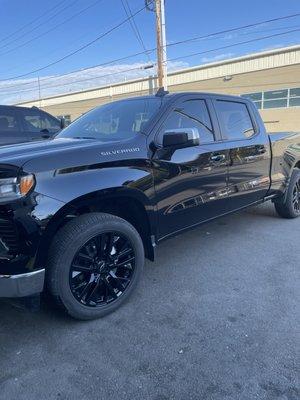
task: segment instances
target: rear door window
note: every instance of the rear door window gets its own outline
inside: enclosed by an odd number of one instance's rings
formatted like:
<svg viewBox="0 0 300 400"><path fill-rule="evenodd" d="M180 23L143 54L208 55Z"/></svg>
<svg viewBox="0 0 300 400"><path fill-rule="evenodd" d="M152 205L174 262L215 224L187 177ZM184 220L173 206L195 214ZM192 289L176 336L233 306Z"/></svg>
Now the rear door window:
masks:
<svg viewBox="0 0 300 400"><path fill-rule="evenodd" d="M255 131L252 120L250 116L249 111L245 103L229 101L225 100L216 100L215 104L217 116L219 121L222 135L224 139L232 140L245 139L251 138L256 132Z"/></svg>
<svg viewBox="0 0 300 400"><path fill-rule="evenodd" d="M21 118L24 129L26 132L35 133L39 133L47 131L50 133L57 133L60 129L60 123L54 118L38 110L29 110L23 109L25 110L20 110Z"/></svg>
<svg viewBox="0 0 300 400"><path fill-rule="evenodd" d="M12 110L0 107L0 132L4 132L13 134L21 132L20 131L20 129L16 113Z"/></svg>

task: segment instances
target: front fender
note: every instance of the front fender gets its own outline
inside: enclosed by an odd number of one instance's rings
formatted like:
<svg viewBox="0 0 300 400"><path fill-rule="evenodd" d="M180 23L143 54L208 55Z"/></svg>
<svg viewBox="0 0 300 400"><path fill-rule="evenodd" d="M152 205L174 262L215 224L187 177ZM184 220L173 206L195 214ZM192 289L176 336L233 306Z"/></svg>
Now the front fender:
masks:
<svg viewBox="0 0 300 400"><path fill-rule="evenodd" d="M0 274L16 274L29 273L36 270L36 255L42 239L49 223L52 218L64 207L64 203L50 197L34 192L28 198L19 200L0 207L0 236L1 240L0 253Z"/></svg>

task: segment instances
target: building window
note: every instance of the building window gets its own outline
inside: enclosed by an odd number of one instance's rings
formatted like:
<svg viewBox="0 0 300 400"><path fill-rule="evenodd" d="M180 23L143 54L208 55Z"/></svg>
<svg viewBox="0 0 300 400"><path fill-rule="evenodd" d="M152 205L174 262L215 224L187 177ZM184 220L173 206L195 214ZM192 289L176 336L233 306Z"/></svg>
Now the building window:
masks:
<svg viewBox="0 0 300 400"><path fill-rule="evenodd" d="M292 88L294 89L290 89L290 93L289 104L290 107L299 106L300 106L300 88Z"/></svg>
<svg viewBox="0 0 300 400"><path fill-rule="evenodd" d="M65 121L65 126L66 126L70 125L71 121L71 115L60 115L56 117L59 119L64 119Z"/></svg>
<svg viewBox="0 0 300 400"><path fill-rule="evenodd" d="M296 107L300 106L300 88L293 88L289 89L281 89L262 92L249 93L241 96L252 100L258 109L282 108L291 107Z"/></svg>
<svg viewBox="0 0 300 400"><path fill-rule="evenodd" d="M241 96L247 98L253 101L257 108L260 109L262 108L262 97L263 93L261 92L255 92L257 93L252 93L243 95Z"/></svg>

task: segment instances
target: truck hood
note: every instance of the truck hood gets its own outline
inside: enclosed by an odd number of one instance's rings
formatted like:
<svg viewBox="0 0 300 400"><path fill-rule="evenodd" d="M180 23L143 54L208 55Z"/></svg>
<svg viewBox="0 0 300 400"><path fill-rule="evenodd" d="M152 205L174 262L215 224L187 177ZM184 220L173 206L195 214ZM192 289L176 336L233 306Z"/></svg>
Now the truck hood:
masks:
<svg viewBox="0 0 300 400"><path fill-rule="evenodd" d="M47 165L47 169L54 169L57 167L70 166L75 166L88 161L91 163L96 162L114 161L120 159L127 158L145 148L144 145L147 137L139 134L136 138L120 142L103 142L95 140L83 139L55 138L51 140L33 142L6 146L0 148L0 164L7 164L16 166L20 168L26 164L35 165Z"/></svg>
<svg viewBox="0 0 300 400"><path fill-rule="evenodd" d="M68 139L62 138L57 138L57 139L17 144L8 145L6 146L0 147L0 162L5 163L12 164L17 166L21 166L28 160L55 152L61 153L75 148L83 148L87 145L91 145L91 140Z"/></svg>

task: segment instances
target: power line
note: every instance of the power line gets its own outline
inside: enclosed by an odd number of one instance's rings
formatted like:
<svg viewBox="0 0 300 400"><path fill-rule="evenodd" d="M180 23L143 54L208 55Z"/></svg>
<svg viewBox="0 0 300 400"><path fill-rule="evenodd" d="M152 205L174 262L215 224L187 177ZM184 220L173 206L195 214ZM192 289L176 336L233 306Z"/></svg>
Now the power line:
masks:
<svg viewBox="0 0 300 400"><path fill-rule="evenodd" d="M24 33L20 36L5 44L1 46L0 45L0 49L6 48L7 47L11 44L15 42L17 40L33 32L39 28L40 27L46 25L44 24L52 20L56 17L62 12L74 5L79 0L75 0L68 4L57 12L44 21L39 24L38 25L27 32ZM1 54L2 55L6 54L18 48L23 46L22 44L18 46ZM29 41L24 44L31 42Z"/></svg>
<svg viewBox="0 0 300 400"><path fill-rule="evenodd" d="M145 9L145 7L143 7L137 11L129 17L125 19L105 32L100 35L91 41L82 46L76 50L57 60L45 66L29 72L13 77L7 78L3 80L3 78L0 82L16 79L30 75L34 73L39 72L59 63L72 56L78 53L87 48L112 32L122 26L135 16Z"/></svg>
<svg viewBox="0 0 300 400"><path fill-rule="evenodd" d="M297 17L295 16L300 16L300 13L285 16L262 21L238 27L239 28L233 28L204 35L175 42L166 45L169 47L182 44L219 35L243 29L277 21ZM75 70L67 75L85 70L103 66L109 65L113 63L122 61L127 60L131 58L146 54L146 51L149 53L156 51L156 47L145 51L139 52L126 56L115 59L83 69L79 69ZM19 78L20 77L27 76L35 72L48 68L49 64L41 69L39 69L26 74L20 75L17 77L13 77L2 80L0 80L0 85L2 81L3 82ZM27 85L32 84L32 82L24 82L26 83L9 85L5 87L19 87ZM208 50L208 52L216 51L222 49L239 45L234 43L234 45L224 46L219 48ZM50 77L40 80L43 81L52 79L56 79L56 77ZM276 35L278 36L288 33L293 31L289 31L282 33ZM144 9L144 7L135 13L133 17ZM273 35L271 35L263 38L268 38L273 37ZM196 54L205 54L205 52L195 53ZM127 22L129 19L128 17L123 23ZM61 62L59 60L54 63ZM188 57L193 55L183 56ZM95 41L98 41L97 37ZM179 57L175 59L183 58ZM174 59L168 60L173 61ZM255 41L256 39L251 40ZM52 62L50 65L53 65Z"/></svg>
<svg viewBox="0 0 300 400"><path fill-rule="evenodd" d="M64 1L61 1L53 7L48 10L28 23L24 25L23 26L12 33L1 39L0 38L0 43L9 39L27 27L31 25L35 22L55 9L61 5L66 2L66 0L62 0Z"/></svg>
<svg viewBox="0 0 300 400"><path fill-rule="evenodd" d="M134 18L132 15L132 12L129 4L127 0L121 0L122 4L122 5L127 16L127 17L131 16L132 17L129 21L134 34L136 37L141 46L145 52L147 56L149 62L151 61L150 58L149 54L147 50L142 37L139 30ZM126 6L125 4L126 1ZM126 7L127 5L127 9Z"/></svg>
<svg viewBox="0 0 300 400"><path fill-rule="evenodd" d="M228 48L235 47L240 45L247 44L254 42L276 37L300 31L300 28L296 29L295 29L280 33L261 37L240 42L233 44L220 47L212 49L199 52L191 53L187 55L182 56L173 58L172 59L168 59L168 61L175 61L180 60L185 58L189 58L194 56L199 55L207 54L214 51L223 50Z"/></svg>
<svg viewBox="0 0 300 400"><path fill-rule="evenodd" d="M212 52L242 45L271 38L287 34L298 31L300 31L300 28L296 29L295 29L280 33L271 35L269 35L257 38L228 45L199 52L177 57L175 58L168 59L168 61L175 61L180 59L192 57L198 55L202 55L207 54ZM53 87L57 87L65 85L66 84L57 84L59 85L43 86L45 87L42 86L43 89ZM19 91L17 93L30 91L32 90L25 90L27 89ZM12 92L1 92L1 88L0 90L0 94L2 94L6 93L8 94ZM93 79L93 77L84 80L89 80ZM71 83L75 83L78 81L74 81ZM105 76L103 75L98 78Z"/></svg>
<svg viewBox="0 0 300 400"><path fill-rule="evenodd" d="M291 14L286 16L280 17L275 18L262 21L255 23L250 24L226 30L215 32L211 34L199 36L196 36L196 37L183 40L168 44L169 47L176 45L183 44L194 41L200 40L214 36L215 36L227 33L231 33L239 30L244 29L250 28L268 23L270 23L288 19L300 16L300 13L294 13L296 14Z"/></svg>
<svg viewBox="0 0 300 400"><path fill-rule="evenodd" d="M146 52L142 51L129 55L130 56L126 56L110 61L108 61L104 63L95 65L88 68L83 68L76 70L64 75L59 75L60 78L64 76L68 76L78 72L84 71L86 72L92 69L99 67L107 66L112 64L113 62L117 62L126 60L140 55L144 55L145 53ZM33 83L33 79L36 79L32 77L32 81L19 84L8 85L2 88L9 88L25 86L30 85ZM52 76L54 77L49 77L42 79L39 80L42 82L47 81L53 79L57 79L58 76ZM147 50L147 51L152 53L157 49L155 48ZM0 81L0 85L1 83L3 81ZM0 90L2 90L1 86Z"/></svg>
<svg viewBox="0 0 300 400"><path fill-rule="evenodd" d="M55 30L59 27L63 25L64 25L78 16L82 14L89 9L93 7L97 4L103 1L104 0L98 0L81 10L71 16L60 23L54 26L48 30L32 38L26 42L19 45L11 49L0 54L0 56L5 55L25 46Z"/></svg>
<svg viewBox="0 0 300 400"><path fill-rule="evenodd" d="M71 85L76 83L80 83L97 79L111 76L116 75L127 72L138 70L143 70L151 68L155 67L153 66L155 65L148 66L150 65L142 65L140 66L131 68L123 70L111 72L111 73L104 74L95 76L88 78L77 80L70 82L62 84L52 85L46 86L42 86L38 87L42 90L45 89L54 88L58 87ZM36 88L34 89L25 89L14 92L0 92L0 95L6 94L10 94L10 95L14 94L18 94L20 93L36 91L38 89Z"/></svg>

